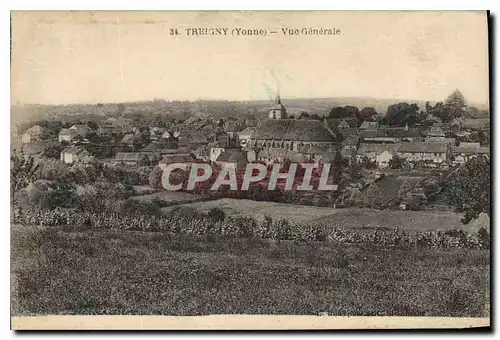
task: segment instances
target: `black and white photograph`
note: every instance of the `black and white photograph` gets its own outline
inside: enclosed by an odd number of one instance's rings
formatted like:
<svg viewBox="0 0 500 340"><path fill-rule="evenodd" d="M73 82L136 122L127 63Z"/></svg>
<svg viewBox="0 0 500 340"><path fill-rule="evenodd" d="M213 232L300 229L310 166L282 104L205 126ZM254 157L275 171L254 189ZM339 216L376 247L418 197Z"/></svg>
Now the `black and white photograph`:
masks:
<svg viewBox="0 0 500 340"><path fill-rule="evenodd" d="M11 11L10 202L10 298L12 330L72 329L234 329L383 329L489 327L491 313L490 258L492 127L491 123L489 11Z"/></svg>

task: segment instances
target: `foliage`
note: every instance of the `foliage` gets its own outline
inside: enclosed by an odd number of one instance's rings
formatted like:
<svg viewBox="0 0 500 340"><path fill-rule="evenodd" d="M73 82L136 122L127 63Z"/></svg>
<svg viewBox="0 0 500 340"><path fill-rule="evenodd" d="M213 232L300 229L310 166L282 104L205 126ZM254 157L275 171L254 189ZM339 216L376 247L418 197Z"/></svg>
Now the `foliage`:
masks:
<svg viewBox="0 0 500 340"><path fill-rule="evenodd" d="M388 164L391 169L401 169L405 166L404 165L405 160L396 154L389 160Z"/></svg>
<svg viewBox="0 0 500 340"><path fill-rule="evenodd" d="M58 143L54 143L54 144L47 146L44 150L43 155L48 158L55 159L60 159L60 154L63 149L64 149L64 145Z"/></svg>
<svg viewBox="0 0 500 340"><path fill-rule="evenodd" d="M391 105L388 107L386 116L381 120L381 124L384 124L392 126L403 126L407 124L411 126L420 121L419 108L417 104L411 104L404 102L402 102L397 104Z"/></svg>
<svg viewBox="0 0 500 340"><path fill-rule="evenodd" d="M31 183L35 181L37 177L38 164L35 163L35 159L29 156L25 156L19 153L14 153L11 157L10 181L11 189L11 198L15 204L16 200L15 194L23 188L27 187Z"/></svg>
<svg viewBox="0 0 500 340"><path fill-rule="evenodd" d="M365 107L359 112L358 116L358 120L361 121L372 121L374 116L378 115L377 114L377 111L372 107Z"/></svg>
<svg viewBox="0 0 500 340"><path fill-rule="evenodd" d="M68 228L13 228L11 277L14 287L11 299L13 315L91 315L175 315L182 316L228 314L300 315L326 313L330 315L397 316L449 316L487 317L490 263L489 250L401 248L352 244L284 241L280 242L249 238L163 233L140 233L121 230L94 230L75 233ZM253 228L249 221L234 222Z"/></svg>
<svg viewBox="0 0 500 340"><path fill-rule="evenodd" d="M358 117L359 113L360 113L359 109L355 106L354 106L346 105L348 106L340 107L335 107L330 110L328 117L328 119L339 119L349 117Z"/></svg>
<svg viewBox="0 0 500 340"><path fill-rule="evenodd" d="M163 172L161 168L158 165L154 167L149 176L149 185L153 188L161 188L162 186L162 178Z"/></svg>
<svg viewBox="0 0 500 340"><path fill-rule="evenodd" d="M208 215L212 220L217 221L224 221L224 220L226 216L225 212L222 209L214 207L215 208L210 209L210 210L208 213Z"/></svg>
<svg viewBox="0 0 500 340"><path fill-rule="evenodd" d="M366 169L371 169L376 168L376 163L375 161L371 161L367 156L364 156L361 161L361 166Z"/></svg>
<svg viewBox="0 0 500 340"><path fill-rule="evenodd" d="M102 195L93 188L93 196L101 197L103 205L99 208L94 204L87 204L83 211L70 212L66 210L37 210L23 211L23 215L17 215L14 223L29 225L60 226L72 226L77 228L114 229L146 231L171 232L182 234L197 235L215 234L221 236L244 236L264 239L285 240L292 240L302 242L331 242L393 246L408 248L416 247L423 248L455 248L486 249L490 245L484 243L484 232L468 233L458 230L444 232L440 230L411 233L398 229L375 229L368 231L359 228L334 225L327 225L323 223L303 224L267 217L262 221L257 221L247 218L224 216L217 211L207 214L201 213L193 209L181 208L172 211L164 215L158 214L144 214L142 209L131 209L131 207L139 207L141 203L127 202L124 210L108 204L110 199L102 199Z"/></svg>
<svg viewBox="0 0 500 340"><path fill-rule="evenodd" d="M466 224L472 220L478 218L479 214L483 212L490 215L491 184L490 171L490 161L488 157L482 156L476 156L468 161L455 172L452 175L449 181L444 187L443 192L445 199L448 203L456 208L456 210L464 214L462 222Z"/></svg>
<svg viewBox="0 0 500 340"><path fill-rule="evenodd" d="M461 92L457 89L449 95L446 100L445 103L446 106L457 109L458 110L464 110L467 105L466 99L465 98Z"/></svg>

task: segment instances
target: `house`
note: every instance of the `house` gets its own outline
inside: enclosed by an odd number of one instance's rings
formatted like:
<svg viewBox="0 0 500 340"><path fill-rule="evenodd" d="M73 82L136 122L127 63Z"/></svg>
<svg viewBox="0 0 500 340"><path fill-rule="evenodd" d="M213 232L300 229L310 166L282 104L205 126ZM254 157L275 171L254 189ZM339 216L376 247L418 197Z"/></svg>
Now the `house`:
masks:
<svg viewBox="0 0 500 340"><path fill-rule="evenodd" d="M154 162L156 155L155 153L133 152L118 152L112 162L113 165L119 165L117 164L132 166L139 166L144 161L150 162Z"/></svg>
<svg viewBox="0 0 500 340"><path fill-rule="evenodd" d="M58 135L58 141L61 142L65 141L66 142L72 142L75 137L78 136L78 132L76 130L72 129L61 129L61 130Z"/></svg>
<svg viewBox="0 0 500 340"><path fill-rule="evenodd" d="M359 135L356 135L352 136L347 136L347 138L343 139L342 142L342 149L352 149L355 151L358 149L360 142L361 139Z"/></svg>
<svg viewBox="0 0 500 340"><path fill-rule="evenodd" d="M38 125L34 125L24 132L22 136L22 142L25 143L30 143L42 140L46 138L48 134L46 130L42 127Z"/></svg>
<svg viewBox="0 0 500 340"><path fill-rule="evenodd" d="M235 150L231 149L232 150L225 150L218 156L216 160L216 164L222 168L226 167L230 167L240 169L244 168L248 162L247 157L245 153L239 150Z"/></svg>
<svg viewBox="0 0 500 340"><path fill-rule="evenodd" d="M329 127L333 129L343 130L344 129L356 128L357 130L358 119L355 117L348 117L344 118L324 119L324 124Z"/></svg>
<svg viewBox="0 0 500 340"><path fill-rule="evenodd" d="M360 130L371 129L376 129L378 127L378 123L377 122L369 121L363 121L359 128Z"/></svg>
<svg viewBox="0 0 500 340"><path fill-rule="evenodd" d="M107 121L106 122L99 124L96 133L99 136L111 135L118 132L118 130L114 125Z"/></svg>
<svg viewBox="0 0 500 340"><path fill-rule="evenodd" d="M428 133L427 134L428 137L432 137L432 139L437 140L442 139L440 140L444 140L445 138L445 133L441 125L442 124L435 123L430 129Z"/></svg>
<svg viewBox="0 0 500 340"><path fill-rule="evenodd" d="M211 142L207 147L209 151L209 160L212 162L216 162L217 158L226 150L228 144L224 143L216 142Z"/></svg>
<svg viewBox="0 0 500 340"><path fill-rule="evenodd" d="M296 151L279 148L268 147L257 151L254 149L250 149L247 153L247 160L250 162L260 161L265 163L269 165L276 163L280 164L286 160L297 163L303 162L308 160L306 155L303 154Z"/></svg>
<svg viewBox="0 0 500 340"><path fill-rule="evenodd" d="M375 162L377 167L384 168L389 166L389 162L398 152L400 146L398 143L388 144L362 143L361 143L358 150L356 157L357 162L362 163L366 156L371 162Z"/></svg>
<svg viewBox="0 0 500 340"><path fill-rule="evenodd" d="M249 142L252 135L255 131L255 127L248 127L242 131L238 132L238 138L240 146L246 146L248 142Z"/></svg>
<svg viewBox="0 0 500 340"><path fill-rule="evenodd" d="M121 141L121 144L131 147L133 147L137 145L138 144L140 144L142 139L140 134L125 134Z"/></svg>
<svg viewBox="0 0 500 340"><path fill-rule="evenodd" d="M426 134L417 128L401 127L382 127L382 126L377 129L366 129L361 131L361 135L362 139L365 143L386 143L411 142L424 141Z"/></svg>
<svg viewBox="0 0 500 340"><path fill-rule="evenodd" d="M359 136L359 131L355 126L354 128L350 128L338 129L337 130L340 134L342 137L342 139L348 139L354 137Z"/></svg>
<svg viewBox="0 0 500 340"><path fill-rule="evenodd" d="M464 164L469 160L479 155L483 155L489 157L490 153L490 147L481 147L479 143L460 143L459 146L452 147L453 162L457 164Z"/></svg>
<svg viewBox="0 0 500 340"><path fill-rule="evenodd" d="M252 115L247 115L244 122L246 127L256 127L258 121L256 117Z"/></svg>
<svg viewBox="0 0 500 340"><path fill-rule="evenodd" d="M231 138L235 138L240 130L237 125L236 123L229 123L229 122L225 125L224 130L224 132Z"/></svg>
<svg viewBox="0 0 500 340"><path fill-rule="evenodd" d="M433 137L429 137L429 136L425 138L424 142L439 142L444 143L442 142L451 143L452 145L452 146L456 144L456 139L454 138L449 138Z"/></svg>
<svg viewBox="0 0 500 340"><path fill-rule="evenodd" d="M63 163L68 164L72 164L76 162L82 162L87 163L91 161L92 157L91 158L87 151L80 147L76 146L71 146L62 150L60 154L60 159Z"/></svg>
<svg viewBox="0 0 500 340"><path fill-rule="evenodd" d="M159 166L163 171L168 165L176 163L186 164L187 168L191 168L192 164L196 162L196 158L191 154L165 154L161 160L159 162Z"/></svg>
<svg viewBox="0 0 500 340"><path fill-rule="evenodd" d="M86 137L92 130L88 125L84 124L75 124L68 129L75 131L76 131L77 134L83 137Z"/></svg>
<svg viewBox="0 0 500 340"><path fill-rule="evenodd" d="M419 162L425 162L431 164L438 164L450 160L452 156L452 152L451 143L445 142L440 143L438 142L426 142L416 143L404 142L400 144L398 151L398 155L403 158L412 163Z"/></svg>

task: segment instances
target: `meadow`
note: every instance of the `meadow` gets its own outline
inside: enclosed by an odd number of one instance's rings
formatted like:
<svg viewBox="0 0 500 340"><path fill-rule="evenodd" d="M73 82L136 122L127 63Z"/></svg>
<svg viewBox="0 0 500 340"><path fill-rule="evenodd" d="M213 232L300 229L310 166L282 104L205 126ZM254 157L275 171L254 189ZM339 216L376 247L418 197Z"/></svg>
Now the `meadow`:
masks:
<svg viewBox="0 0 500 340"><path fill-rule="evenodd" d="M275 219L286 219L290 221L301 223L314 223L319 222L359 228L393 228L397 227L408 231L460 229L471 232L477 232L478 227L471 225L464 225L460 222L462 215L449 211L417 211L381 210L365 208L335 208L258 201L225 198L216 200L184 204L179 206L190 207L203 212L207 212L214 207L222 210L229 216L252 217L261 221L266 215L271 216ZM162 209L165 213L171 211L176 207L166 207Z"/></svg>
<svg viewBox="0 0 500 340"><path fill-rule="evenodd" d="M209 235L202 236L155 232L140 232L125 230L104 230L12 225L11 230L11 259L12 315L67 314L152 314L175 315L240 314L304 314L315 315L326 312L332 315L468 316L477 317L489 317L489 250L471 249L403 248L363 244L352 244L329 242L303 242Z"/></svg>

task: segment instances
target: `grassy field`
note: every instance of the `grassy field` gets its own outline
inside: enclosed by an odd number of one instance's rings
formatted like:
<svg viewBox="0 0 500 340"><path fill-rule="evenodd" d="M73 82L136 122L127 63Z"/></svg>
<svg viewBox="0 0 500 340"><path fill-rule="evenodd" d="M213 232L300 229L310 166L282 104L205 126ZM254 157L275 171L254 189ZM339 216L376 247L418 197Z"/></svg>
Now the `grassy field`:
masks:
<svg viewBox="0 0 500 340"><path fill-rule="evenodd" d="M223 198L218 200L192 203L181 205L192 207L204 212L216 207L221 209L231 216L247 216L262 220L266 214L276 219L281 218L298 222L324 222L346 226L363 228L386 227L392 228L397 227L411 231L437 229L455 229L459 228L468 231L477 231L478 227L463 225L460 221L462 215L447 211L414 211L382 210L363 208L355 208L335 209L327 207L322 207L244 200ZM165 207L163 211L169 211L174 207Z"/></svg>
<svg viewBox="0 0 500 340"><path fill-rule="evenodd" d="M150 201L155 199L159 199L169 203L175 202L179 202L194 201L200 199L199 195L178 191L169 191L163 190L158 192L144 195L134 196L133 199L141 201Z"/></svg>
<svg viewBox="0 0 500 340"><path fill-rule="evenodd" d="M313 315L324 312L337 315L489 316L489 251L480 250L394 249L363 245L316 243L273 242L266 240L235 238L222 239L182 235L108 230L83 230L78 232L56 228L25 227L14 225L11 230L12 315L53 314L154 314L177 315L232 314L306 314Z"/></svg>

